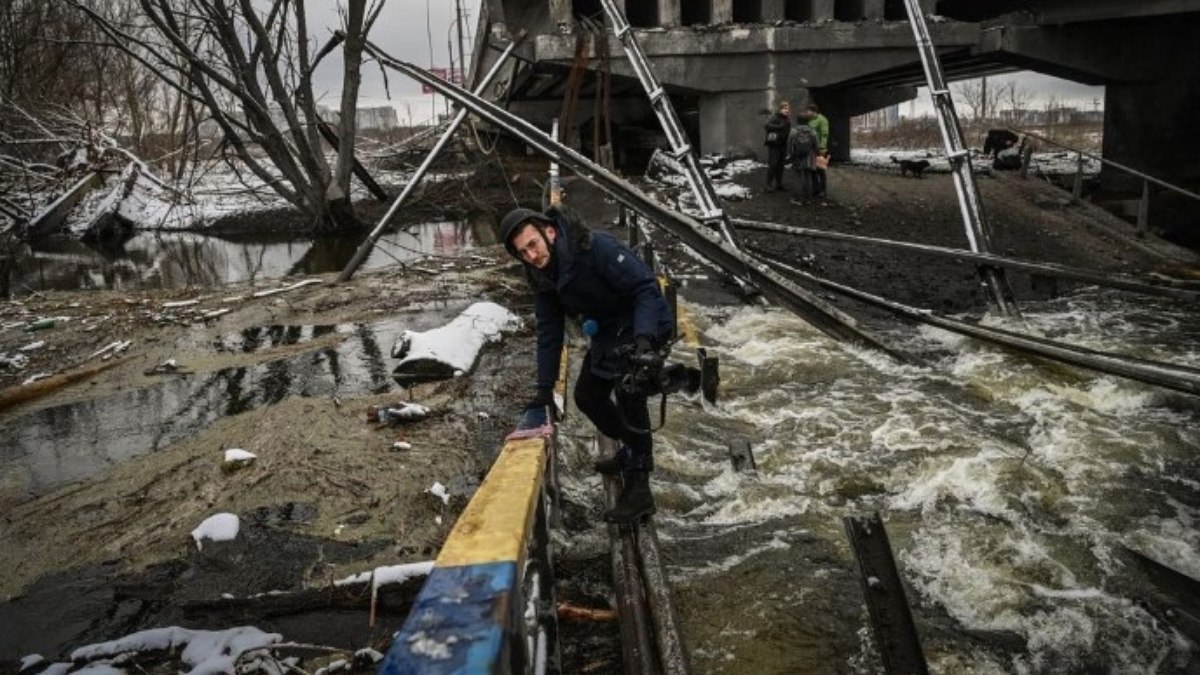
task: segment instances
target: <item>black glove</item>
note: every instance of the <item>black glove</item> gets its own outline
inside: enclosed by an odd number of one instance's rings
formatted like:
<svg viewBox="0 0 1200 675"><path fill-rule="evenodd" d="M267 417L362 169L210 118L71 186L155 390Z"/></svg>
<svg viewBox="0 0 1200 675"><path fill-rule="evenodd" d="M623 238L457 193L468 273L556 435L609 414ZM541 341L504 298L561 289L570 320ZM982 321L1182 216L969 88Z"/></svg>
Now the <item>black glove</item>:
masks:
<svg viewBox="0 0 1200 675"><path fill-rule="evenodd" d="M634 363L641 365L653 365L661 361L661 357L654 348L651 338L646 335L639 335L635 337L635 347L632 359Z"/></svg>

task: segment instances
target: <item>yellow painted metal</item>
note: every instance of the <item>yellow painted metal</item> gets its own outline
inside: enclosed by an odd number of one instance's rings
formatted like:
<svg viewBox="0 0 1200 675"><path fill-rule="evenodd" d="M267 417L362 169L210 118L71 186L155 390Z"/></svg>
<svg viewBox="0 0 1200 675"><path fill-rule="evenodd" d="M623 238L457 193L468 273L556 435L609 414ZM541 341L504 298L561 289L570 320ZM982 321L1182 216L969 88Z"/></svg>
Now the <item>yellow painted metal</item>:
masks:
<svg viewBox="0 0 1200 675"><path fill-rule="evenodd" d="M693 348L700 346L700 332L695 323L692 314L682 301L677 301L676 305L677 317L676 317L679 333L682 337L684 344Z"/></svg>
<svg viewBox="0 0 1200 675"><path fill-rule="evenodd" d="M519 570L524 561L527 537L534 521L546 460L546 439L535 438L507 442L486 478L455 524L436 561L438 567L458 566L507 561L516 561Z"/></svg>

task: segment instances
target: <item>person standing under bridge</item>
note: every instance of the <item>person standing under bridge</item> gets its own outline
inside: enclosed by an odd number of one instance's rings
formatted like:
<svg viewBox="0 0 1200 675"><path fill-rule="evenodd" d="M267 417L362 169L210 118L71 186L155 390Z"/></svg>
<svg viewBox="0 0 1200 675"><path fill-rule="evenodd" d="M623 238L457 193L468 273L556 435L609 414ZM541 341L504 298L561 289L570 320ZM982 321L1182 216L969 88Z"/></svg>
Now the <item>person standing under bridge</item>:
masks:
<svg viewBox="0 0 1200 675"><path fill-rule="evenodd" d="M777 112L772 115L764 126L765 134L764 144L767 148L768 152L767 186L766 191L783 190L782 181L786 159L789 133L791 129L790 116L790 105L786 100L779 104Z"/></svg>
<svg viewBox="0 0 1200 675"><path fill-rule="evenodd" d="M673 332L674 319L652 271L627 247L607 233L590 231L570 208L556 205L543 213L523 208L514 209L501 220L501 236L508 253L521 261L535 296L537 360L536 396L527 404L519 429L540 426L551 418L547 410L553 402L553 386L558 377L567 315L578 318L590 340L575 387L575 405L601 433L620 442L614 456L595 463L596 471L607 474L623 474L623 488L614 507L603 515L608 523L631 524L656 511L649 485L649 474L653 469L653 443L647 393L618 383L634 364L662 359Z"/></svg>
<svg viewBox="0 0 1200 675"><path fill-rule="evenodd" d="M817 141L814 182L814 198L824 198L827 194L827 169L829 157L828 145L829 133L829 121L820 111L818 106L813 102L806 106L805 112L808 118L808 124L816 133Z"/></svg>

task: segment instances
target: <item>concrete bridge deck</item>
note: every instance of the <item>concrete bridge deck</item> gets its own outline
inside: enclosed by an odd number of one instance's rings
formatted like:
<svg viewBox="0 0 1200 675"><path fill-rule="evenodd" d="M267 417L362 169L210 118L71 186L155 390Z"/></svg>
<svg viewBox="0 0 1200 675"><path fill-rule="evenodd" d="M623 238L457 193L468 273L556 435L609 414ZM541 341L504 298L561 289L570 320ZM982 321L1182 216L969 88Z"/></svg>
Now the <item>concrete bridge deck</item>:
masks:
<svg viewBox="0 0 1200 675"><path fill-rule="evenodd" d="M762 112L787 99L796 107L812 100L830 118L834 158L847 159L851 145L849 118L912 98L925 79L901 0L620 0L655 73L668 91L687 130L703 153L761 153ZM1104 156L1193 190L1200 188L1200 129L1191 119L1200 104L1200 53L1191 42L1200 31L1200 0L1148 0L1141 2L1062 0L921 0L949 81L1023 68L1105 88ZM563 112L569 73L579 50L593 74L603 66L596 40L578 44L587 31L579 18L604 16L599 0L486 0L480 17L479 40L503 39L522 28L532 33L522 51L523 63L510 73L507 95L512 110L546 127ZM594 110L607 110L618 140L647 144L646 132L657 127L649 106L614 36L606 41L613 84L607 101L595 106L595 76L583 78L571 131L588 143ZM1151 210L1156 225L1200 227L1200 206L1163 194ZM1109 190L1135 190L1140 186L1127 176L1105 169L1102 179ZM482 72L496 52L479 48L474 73Z"/></svg>

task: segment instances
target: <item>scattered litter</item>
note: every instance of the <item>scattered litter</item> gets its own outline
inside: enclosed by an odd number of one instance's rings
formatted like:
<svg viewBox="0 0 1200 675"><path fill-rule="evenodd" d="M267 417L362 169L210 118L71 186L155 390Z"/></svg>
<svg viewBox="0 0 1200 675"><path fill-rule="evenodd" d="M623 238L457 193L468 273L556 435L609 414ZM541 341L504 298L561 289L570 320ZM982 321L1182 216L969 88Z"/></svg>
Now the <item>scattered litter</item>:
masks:
<svg viewBox="0 0 1200 675"><path fill-rule="evenodd" d="M398 451L407 451L412 449L413 447L411 443L404 441L397 441L392 444L392 449Z"/></svg>
<svg viewBox="0 0 1200 675"><path fill-rule="evenodd" d="M146 370L144 374L148 376L153 375L167 374L184 373L175 358L170 358L150 369Z"/></svg>
<svg viewBox="0 0 1200 675"><path fill-rule="evenodd" d="M31 322L25 325L25 330L29 332L49 329L55 327L56 323L56 318L43 318Z"/></svg>
<svg viewBox="0 0 1200 675"><path fill-rule="evenodd" d="M4 353L0 353L0 367L7 368L13 370L21 370L28 364L28 359L25 355L17 353L10 356Z"/></svg>
<svg viewBox="0 0 1200 675"><path fill-rule="evenodd" d="M233 311L229 308L223 308L221 309L213 310L208 312L201 315L201 319L206 320L210 320L218 317Z"/></svg>
<svg viewBox="0 0 1200 675"><path fill-rule="evenodd" d="M116 341L105 346L92 353L88 358L88 360L101 356L116 348L122 344L122 341Z"/></svg>
<svg viewBox="0 0 1200 675"><path fill-rule="evenodd" d="M34 351L40 349L46 345L46 341L36 341L19 348L19 351L24 352L29 352Z"/></svg>
<svg viewBox="0 0 1200 675"><path fill-rule="evenodd" d="M449 504L450 495L445 486L439 482L435 482L431 487L425 491L436 497L442 499L443 503L447 505Z"/></svg>
<svg viewBox="0 0 1200 675"><path fill-rule="evenodd" d="M234 448L224 450L224 458L222 466L222 471L231 472L249 466L254 463L257 458L255 454L242 449Z"/></svg>
<svg viewBox="0 0 1200 675"><path fill-rule="evenodd" d="M490 417L489 413L482 411L478 411L476 414L477 418L483 420L489 419Z"/></svg>
<svg viewBox="0 0 1200 675"><path fill-rule="evenodd" d="M260 298L287 292L311 285L323 283L320 279L307 279L288 286L253 293L251 297L256 298Z"/></svg>
<svg viewBox="0 0 1200 675"><path fill-rule="evenodd" d="M198 549L202 549L202 541L206 539L213 541L230 541L237 537L241 523L235 514L227 513L219 513L204 520L191 534L197 545Z"/></svg>
<svg viewBox="0 0 1200 675"><path fill-rule="evenodd" d="M392 426L406 422L413 422L421 420L428 416L430 411L428 407L418 404L401 401L396 403L368 407L366 420Z"/></svg>

